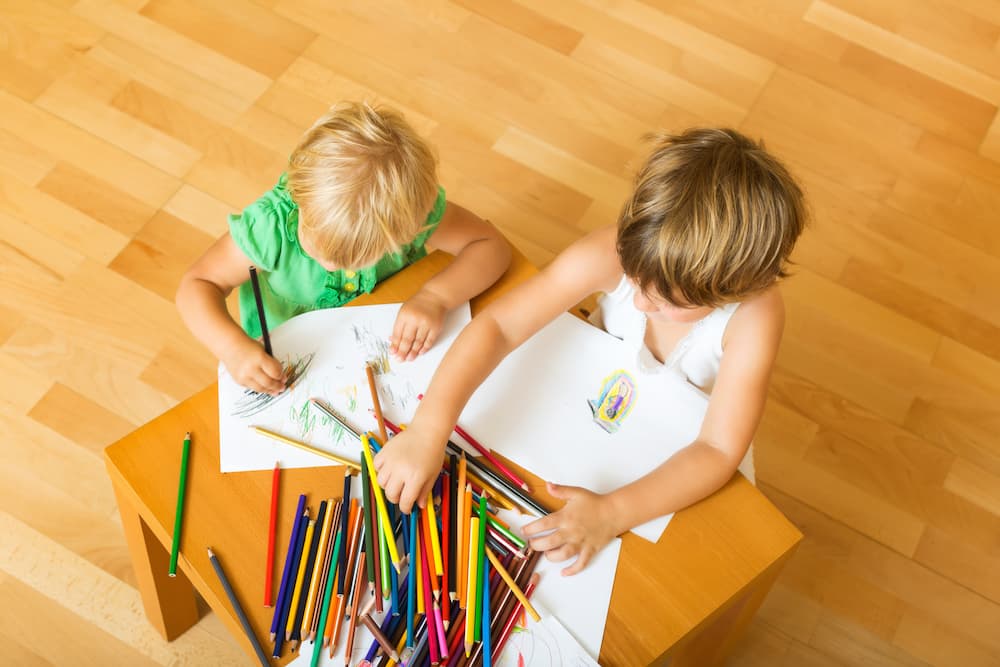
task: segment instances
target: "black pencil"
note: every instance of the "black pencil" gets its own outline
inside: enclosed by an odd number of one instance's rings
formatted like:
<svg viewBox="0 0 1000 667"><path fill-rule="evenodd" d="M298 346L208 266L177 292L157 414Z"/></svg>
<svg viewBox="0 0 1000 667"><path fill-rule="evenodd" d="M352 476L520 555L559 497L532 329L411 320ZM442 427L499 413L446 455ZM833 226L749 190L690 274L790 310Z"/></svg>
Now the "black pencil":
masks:
<svg viewBox="0 0 1000 667"><path fill-rule="evenodd" d="M261 330L263 344L268 355L273 354L268 331L260 286L256 268L250 265L249 270L250 278L255 299Z"/></svg>
<svg viewBox="0 0 1000 667"><path fill-rule="evenodd" d="M346 575L348 560L347 545L345 541L344 547L341 551L338 566L337 595L343 596L345 587ZM351 472L350 468L345 468L342 502L345 508L350 507L350 501L352 481ZM344 540L347 540L349 528L349 513L346 509L342 512L341 521L341 530Z"/></svg>
<svg viewBox="0 0 1000 667"><path fill-rule="evenodd" d="M237 597L220 563L210 547L207 551L211 563L231 603L244 630L248 637L261 664L267 667L269 662Z"/></svg>

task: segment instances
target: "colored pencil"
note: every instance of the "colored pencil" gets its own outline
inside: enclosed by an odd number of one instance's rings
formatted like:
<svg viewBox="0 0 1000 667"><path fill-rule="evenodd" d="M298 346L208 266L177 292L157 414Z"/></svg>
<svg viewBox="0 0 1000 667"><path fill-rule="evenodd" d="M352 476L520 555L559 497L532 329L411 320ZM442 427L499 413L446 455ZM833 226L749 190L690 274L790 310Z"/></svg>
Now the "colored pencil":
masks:
<svg viewBox="0 0 1000 667"><path fill-rule="evenodd" d="M340 561L338 568L337 594L342 596L344 592L347 564L347 550L342 550ZM350 468L345 470L342 498L342 502L345 508L349 506L351 493L352 480ZM345 511L342 515L341 525L341 529L346 535L348 532L349 513Z"/></svg>
<svg viewBox="0 0 1000 667"><path fill-rule="evenodd" d="M430 584L430 589L433 595L433 601L440 600L440 589L437 577L433 569L433 550L430 544L431 526L430 513L426 510L422 512L421 539L421 557L427 560L427 569L424 574L429 572Z"/></svg>
<svg viewBox="0 0 1000 667"><path fill-rule="evenodd" d="M320 636L325 636L328 630L329 617L331 601L333 596L334 573L332 571L328 576L324 592L322 608L316 631L316 638L311 659L311 667L317 667L324 643L319 640ZM333 551L331 554L331 563L336 560L340 549L343 548L343 535L338 531L335 540Z"/></svg>
<svg viewBox="0 0 1000 667"><path fill-rule="evenodd" d="M269 665L268 659L261 646L258 639L255 634L242 606L239 601L220 563L211 548L210 546L207 550L209 559L225 591L245 633L250 641L259 661L266 667Z"/></svg>
<svg viewBox="0 0 1000 667"><path fill-rule="evenodd" d="M524 607L519 601L502 628L500 634L494 653L498 657L501 655L503 648L512 632L515 624L520 613ZM537 586L540 576L536 573L532 573L528 586L524 589L525 596L529 599Z"/></svg>
<svg viewBox="0 0 1000 667"><path fill-rule="evenodd" d="M349 621L347 643L345 649L345 665L349 665L353 647L354 638L356 623L361 595L356 593L349 617ZM355 588L361 586L361 577L363 573L363 565L366 553L362 552L356 574ZM332 658L334 654L335 643L331 641L330 650L330 657Z"/></svg>
<svg viewBox="0 0 1000 667"><path fill-rule="evenodd" d="M390 658L396 661L399 661L399 656L395 649L382 631L369 614L365 614L360 619L378 643Z"/></svg>
<svg viewBox="0 0 1000 667"><path fill-rule="evenodd" d="M291 609L288 621L286 639L291 641L293 650L297 645L300 639L301 623L305 610L311 578L323 520L325 516L326 509L325 500L320 505L321 516L317 513L317 519L310 522L307 528L306 541L306 550L303 554L303 564L300 568L300 581L297 585Z"/></svg>
<svg viewBox="0 0 1000 667"><path fill-rule="evenodd" d="M494 502L509 510L516 510L515 506L502 492L470 470L467 473L467 479L477 487L480 495L487 493Z"/></svg>
<svg viewBox="0 0 1000 667"><path fill-rule="evenodd" d="M449 596L452 601L457 599L456 557L458 548L456 527L459 515L459 489L457 477L458 469L458 458L453 452L449 457L448 492L447 506L448 510L448 516L446 521L448 538L448 554L447 558L448 568L448 587Z"/></svg>
<svg viewBox="0 0 1000 667"><path fill-rule="evenodd" d="M259 434L327 459L356 470L360 470L360 463L352 460L315 447L306 443L293 439L260 426L249 426Z"/></svg>
<svg viewBox="0 0 1000 667"><path fill-rule="evenodd" d="M362 511L364 527L364 539L365 551L368 555L368 559L366 569L366 578L370 587L374 585L374 579L373 542L374 528L372 508L373 501L370 486L370 477L364 457L362 457L362 469L361 473L362 483Z"/></svg>
<svg viewBox="0 0 1000 667"><path fill-rule="evenodd" d="M478 560L473 556L477 550L478 528L478 517L472 516L469 521L470 528L468 535L468 563L466 591L467 595L466 606L465 651L467 658L471 655L472 646L475 641L476 607L476 595L478 575Z"/></svg>
<svg viewBox="0 0 1000 667"><path fill-rule="evenodd" d="M438 530L437 515L435 507L433 491L428 493L426 517L428 528L429 528L428 537L432 551L434 571L437 577L443 576L443 566L439 532Z"/></svg>
<svg viewBox="0 0 1000 667"><path fill-rule="evenodd" d="M493 471L476 460L469 458L468 465L485 481L491 484L507 498L529 509L534 513L540 516L547 516L549 512L520 488L513 485L507 480L499 476ZM461 449L449 441L446 445L447 451L457 452Z"/></svg>
<svg viewBox="0 0 1000 667"><path fill-rule="evenodd" d="M433 574L430 570L431 558L427 544L428 538L426 531L426 518L424 524L419 528L420 538L420 549L422 580L426 611L428 640L432 664L437 664L439 660L438 634L435 626L436 620L433 610L435 604L431 586Z"/></svg>
<svg viewBox="0 0 1000 667"><path fill-rule="evenodd" d="M472 511L472 495L471 486L466 484L463 496L462 525L461 529L462 553L462 557L460 568L463 574L467 572L469 568L470 553L469 548L470 540L469 536ZM469 580L463 576L461 583L461 589L460 598L462 606L469 613L469 609L467 605L468 595L468 586Z"/></svg>
<svg viewBox="0 0 1000 667"><path fill-rule="evenodd" d="M191 440L191 433L187 432L183 441L176 508L168 575L175 578L179 552L185 491Z"/></svg>
<svg viewBox="0 0 1000 667"><path fill-rule="evenodd" d="M531 491L526 482L518 476L505 465L493 454L492 450L484 446L459 425L455 423L454 431L465 440L481 455L493 464L502 475L506 477L509 481L526 491ZM422 400L424 394L418 394L418 400Z"/></svg>
<svg viewBox="0 0 1000 667"><path fill-rule="evenodd" d="M308 634L303 633L303 639L315 640L325 592L329 577L336 573L330 571L331 558L336 540L335 524L331 522L331 527L326 536L325 544L321 544L321 552L322 558L317 560L322 566L318 583L318 592L310 621ZM337 507L334 514L338 511L343 511L342 507ZM328 505L333 503L333 499L328 499Z"/></svg>
<svg viewBox="0 0 1000 667"><path fill-rule="evenodd" d="M279 464L276 460L272 477L272 488L268 534L268 542L266 562L264 598L264 607L272 607L273 572L274 566L274 557L279 491L280 469Z"/></svg>
<svg viewBox="0 0 1000 667"><path fill-rule="evenodd" d="M509 540L522 549L526 547L526 542L521 538L514 534L506 524L491 514L488 518L489 526L501 533Z"/></svg>
<svg viewBox="0 0 1000 667"><path fill-rule="evenodd" d="M464 452L461 453L458 466L458 477L456 487L456 504L457 508L456 535L456 598L459 602L460 608L464 608L464 595L463 574L465 570L465 563L464 556L467 543L465 531L467 519L470 511L466 498L466 485L467 465Z"/></svg>
<svg viewBox="0 0 1000 667"><path fill-rule="evenodd" d="M301 619L300 632L300 638L305 641L308 637L320 584L320 577L323 570L325 549L327 544L331 525L340 509L339 502L335 505L333 501L322 501L317 519L318 527L314 536L316 547L312 556L309 584L305 597L304 612Z"/></svg>
<svg viewBox="0 0 1000 667"><path fill-rule="evenodd" d="M425 607L423 581L422 561L420 535L420 527L422 524L418 517L417 539L416 552L416 560L414 565L414 569L416 581L417 595L417 614L426 615L428 607Z"/></svg>
<svg viewBox="0 0 1000 667"><path fill-rule="evenodd" d="M301 521L305 505L306 497L303 493L299 497L284 566L277 597L275 601L275 609L272 620L270 632L272 641L274 640L277 629L283 599L285 598L289 583L289 574L292 567L294 550L298 540L298 534L301 528Z"/></svg>
<svg viewBox="0 0 1000 667"><path fill-rule="evenodd" d="M268 355L272 355L272 349L266 321L265 313L259 281L256 267L250 265L249 273L257 309L264 349Z"/></svg>
<svg viewBox="0 0 1000 667"><path fill-rule="evenodd" d="M346 574L344 598L345 602L352 598L354 591L353 585L354 579L354 573L358 563L358 555L361 549L360 547L362 540L362 518L359 504L356 499L351 499L350 535L348 557L348 570Z"/></svg>
<svg viewBox="0 0 1000 667"><path fill-rule="evenodd" d="M280 657L282 645L285 640L285 629L289 615L294 612L291 603L300 569L300 564L306 533L306 527L309 523L309 509L305 507L296 540L296 544L292 557L292 568L290 572L290 576L284 598L280 602L280 614L275 632L273 657Z"/></svg>
<svg viewBox="0 0 1000 667"><path fill-rule="evenodd" d="M374 370L371 364L366 364L365 368L368 383L372 397L373 406L374 408L381 438L380 443L385 444L388 439L385 422L383 416L374 375Z"/></svg>
<svg viewBox="0 0 1000 667"><path fill-rule="evenodd" d="M367 435L362 435L362 441L363 453L367 463L371 484L375 497L382 528L386 535L386 539L392 560L393 566L399 571L401 566L400 561L385 505L385 501L382 495L382 490L378 485L375 473L372 455L371 448Z"/></svg>
<svg viewBox="0 0 1000 667"><path fill-rule="evenodd" d="M486 497L481 495L479 504L477 545L475 557L477 565L476 602L476 612L475 638L478 642L481 638L481 629L482 611L483 581L487 574L485 555L485 531L487 523L486 518Z"/></svg>
<svg viewBox="0 0 1000 667"><path fill-rule="evenodd" d="M443 572L441 582L442 595L440 601L442 616L444 620L444 629L447 630L450 623L450 604L454 580L450 559L451 555L450 550L453 531L451 525L451 486L450 475L443 473L441 480L442 495L441 500L441 544Z"/></svg>
<svg viewBox="0 0 1000 667"><path fill-rule="evenodd" d="M485 571L483 578L483 593L482 626L481 630L482 638L482 654L484 658L484 667L491 667L492 663L491 656L491 638L490 621L491 617L490 598L490 584L489 567L487 563L483 561L482 565Z"/></svg>
<svg viewBox="0 0 1000 667"><path fill-rule="evenodd" d="M541 620L539 615L530 602L525 594L492 552L488 547L485 551L487 557L501 577L532 618L537 622Z"/></svg>
<svg viewBox="0 0 1000 667"><path fill-rule="evenodd" d="M314 397L309 399L310 403L328 417L332 419L339 425L348 432L356 439L360 442L360 433L346 422L340 415L320 399Z"/></svg>
<svg viewBox="0 0 1000 667"><path fill-rule="evenodd" d="M416 554L417 522L417 514L418 510L414 509L411 513L408 520L410 525L409 536L409 543L410 559L407 577L408 590L407 603L407 648L412 649L414 644L413 639L415 607L416 603L416 579L415 574Z"/></svg>

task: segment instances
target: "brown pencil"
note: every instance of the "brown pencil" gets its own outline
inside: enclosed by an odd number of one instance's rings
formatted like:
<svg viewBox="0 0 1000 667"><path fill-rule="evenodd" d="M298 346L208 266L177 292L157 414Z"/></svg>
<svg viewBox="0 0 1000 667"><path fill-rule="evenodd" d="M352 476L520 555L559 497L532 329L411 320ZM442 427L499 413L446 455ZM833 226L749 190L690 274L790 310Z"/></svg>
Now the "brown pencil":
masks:
<svg viewBox="0 0 1000 667"><path fill-rule="evenodd" d="M379 428L380 438L380 444L385 445L388 438L384 419L378 395L377 387L375 382L374 371L370 363L366 365L366 373L369 386L371 392L374 409Z"/></svg>

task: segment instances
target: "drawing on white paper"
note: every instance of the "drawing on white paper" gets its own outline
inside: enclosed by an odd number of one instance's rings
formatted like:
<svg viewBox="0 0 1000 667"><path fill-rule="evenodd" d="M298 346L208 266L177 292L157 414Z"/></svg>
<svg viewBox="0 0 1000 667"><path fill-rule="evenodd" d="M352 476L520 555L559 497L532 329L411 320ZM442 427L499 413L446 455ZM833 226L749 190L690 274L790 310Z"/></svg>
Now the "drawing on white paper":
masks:
<svg viewBox="0 0 1000 667"><path fill-rule="evenodd" d="M366 362L374 367L380 402L387 418L398 423L408 423L418 403L416 395L425 390L441 358L464 325L471 319L467 305L453 310L446 317L441 336L433 348L413 361L390 359L389 340L401 304L315 310L290 319L271 332L272 347L279 358L287 360L295 381L278 397L248 393L219 365L220 468L224 472L271 469L277 457L285 468L330 465L326 460L249 431L255 425L357 461L360 455L359 444L348 432L309 404L310 397L323 400L359 432L375 428L365 370Z"/></svg>
<svg viewBox="0 0 1000 667"><path fill-rule="evenodd" d="M596 667L597 663L586 651L566 630L554 615L545 615L540 622L529 622L526 627L515 627L497 660L493 662L499 667Z"/></svg>
<svg viewBox="0 0 1000 667"><path fill-rule="evenodd" d="M272 404L281 400L291 392L287 390L276 396L244 388L242 397L233 404L232 415L243 418L251 417L266 409ZM316 353L311 353L303 356L287 360L283 365L287 374L287 386L291 388L306 374Z"/></svg>
<svg viewBox="0 0 1000 667"><path fill-rule="evenodd" d="M618 370L604 378L598 399L587 400L593 414L594 422L608 433L615 433L620 427L625 418L631 410L634 403L636 391L635 382L630 374L624 370Z"/></svg>

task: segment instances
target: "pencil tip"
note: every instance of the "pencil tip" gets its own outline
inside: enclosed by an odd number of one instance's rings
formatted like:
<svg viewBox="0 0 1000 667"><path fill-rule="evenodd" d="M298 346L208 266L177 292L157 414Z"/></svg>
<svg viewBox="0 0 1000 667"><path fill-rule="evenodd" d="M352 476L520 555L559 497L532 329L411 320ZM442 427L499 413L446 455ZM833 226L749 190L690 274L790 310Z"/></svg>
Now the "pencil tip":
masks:
<svg viewBox="0 0 1000 667"><path fill-rule="evenodd" d="M207 552L210 558L213 557L214 557L214 553L211 547L207 547Z"/></svg>
<svg viewBox="0 0 1000 667"><path fill-rule="evenodd" d="M191 438L191 432L189 431L187 431L185 435L185 439L190 440Z"/></svg>

